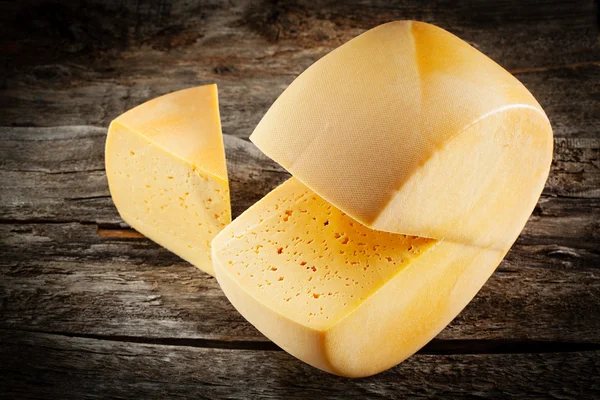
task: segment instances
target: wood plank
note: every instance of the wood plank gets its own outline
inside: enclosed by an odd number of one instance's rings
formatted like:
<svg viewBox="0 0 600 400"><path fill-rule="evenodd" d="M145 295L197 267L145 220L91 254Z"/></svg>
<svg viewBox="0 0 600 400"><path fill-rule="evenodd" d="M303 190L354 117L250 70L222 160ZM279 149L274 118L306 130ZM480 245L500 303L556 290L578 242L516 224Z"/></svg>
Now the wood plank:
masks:
<svg viewBox="0 0 600 400"><path fill-rule="evenodd" d="M248 341L265 340L230 307L213 280L199 273L175 256L144 238L137 237L127 230L111 234L112 228L124 226L110 199L103 169L103 146L106 129L91 127L60 127L56 128L0 128L0 176L8 185L0 190L0 215L4 223L0 228L2 262L4 327L53 330L130 336L177 337ZM489 336L503 340L511 338L596 342L600 309L596 271L600 261L598 249L600 207L598 161L599 140L558 138L554 166L545 193L519 240L497 273L470 306L441 336L453 339L476 339ZM225 136L235 213L239 213L288 176L281 168L263 155L250 143L234 137ZM181 282L188 282L189 293L182 297ZM490 313L490 306L501 311ZM54 302L60 293L61 303Z"/></svg>
<svg viewBox="0 0 600 400"><path fill-rule="evenodd" d="M515 75L532 93L544 109L550 120L556 137L591 138L600 138L600 103L598 99L600 95L600 62L592 64L575 66L568 68L541 70L524 70L520 72L516 71Z"/></svg>
<svg viewBox="0 0 600 400"><path fill-rule="evenodd" d="M0 128L0 179L4 184L0 189L0 219L51 221L74 221L117 225L123 223L112 203L104 169L104 145L107 129L88 126L49 128ZM280 166L265 156L251 143L229 135L224 135L233 214L236 216L290 176Z"/></svg>
<svg viewBox="0 0 600 400"><path fill-rule="evenodd" d="M385 22L404 19L414 19L432 22L457 33L466 40L480 43L483 50L509 67L535 67L586 61L598 61L598 50L595 44L597 28L594 3L584 0L550 0L541 5L534 0L505 0L490 7L486 1L440 1L382 0L370 1L352 0L343 2L298 0L290 2L240 0L224 3L216 1L189 2L180 0L167 3L89 0L83 3L56 3L25 0L3 9L0 18L6 30L4 52L14 56L13 65L39 64L40 60L47 62L102 59L106 62L114 61L123 55L143 51L172 59L179 58L198 48L203 50L196 58L215 58L235 60L272 54L274 49L293 53L299 49L322 47L326 52L365 30ZM140 64L136 68L144 69L152 66ZM231 68L222 68L220 72L231 72ZM106 63L95 68L107 69Z"/></svg>
<svg viewBox="0 0 600 400"><path fill-rule="evenodd" d="M0 116L0 126L36 126L91 125L107 127L111 120L127 110L152 98L169 92L202 84L218 83L223 133L246 139L273 102L295 77L296 73L248 76L229 75L225 76L197 71L198 63L194 61L187 64L179 61L171 67L158 60L150 60L157 70L129 74L125 72L114 78L108 78L102 74L95 74L90 78L54 83L35 80L31 83L21 83L19 79L31 79L17 77L9 87L1 93L0 102L3 112ZM597 99L600 94L600 63L571 68L555 69L518 73L517 77L527 86L547 112L556 135L560 137L595 138L600 132L600 123L596 117L600 112L600 106ZM147 64L145 60L128 60L132 63ZM297 59L289 59L290 64L297 65ZM66 66L65 68L79 71L78 67ZM304 64L310 65L316 58ZM122 69L125 65L114 68ZM270 66L261 67L269 70Z"/></svg>
<svg viewBox="0 0 600 400"><path fill-rule="evenodd" d="M600 110L597 99L600 90L600 48L596 44L597 27L592 1L550 0L542 7L529 1L507 0L490 6L485 2L460 1L454 2L425 1L416 6L413 1L399 0L391 2L317 2L301 1L291 3L239 1L228 4L173 2L159 7L153 3L138 7L134 1L113 2L88 1L89 7L53 4L39 5L34 1L23 1L0 16L12 30L2 49L8 61L0 66L4 81L0 88L0 125L36 126L83 125L108 126L109 122L124 111L149 99L168 92L201 84L216 82L219 86L224 133L247 138L269 106L297 74L331 50L367 29L389 20L413 18L434 22L456 33L517 74L546 108L559 136L594 137L600 130L600 124L595 116ZM70 22L73 32L64 29Z"/></svg>
<svg viewBox="0 0 600 400"><path fill-rule="evenodd" d="M98 235L96 225L68 224L0 224L0 237L5 238L0 245L0 328L150 338L186 338L224 341L267 341L264 337L240 316L227 301L214 279L200 272L168 251L144 238L109 237ZM519 241L497 271L467 308L437 338L451 340L477 340L482 339L536 341L550 341L600 344L600 277L598 270L600 255L595 247L548 244L523 244Z"/></svg>
<svg viewBox="0 0 600 400"><path fill-rule="evenodd" d="M104 170L104 143L107 129L88 126L70 126L45 128L0 128L0 179L4 184L0 189L0 219L19 221L44 221L85 222L109 225L123 224L110 198ZM544 197L537 208L538 216L559 217L579 211L579 219L583 218L583 226L598 227L590 217L599 209L596 199L600 198L600 140L594 138L584 139L556 138L554 161L544 193ZM224 135L233 211L236 216L290 176L281 167L265 156L251 143L229 135ZM588 200L567 202L569 198Z"/></svg>
<svg viewBox="0 0 600 400"><path fill-rule="evenodd" d="M310 398L327 399L402 398L408 395L427 398L506 398L514 396L529 398L591 399L600 397L600 351L553 353L470 355L415 355L400 365L373 377L353 380L330 375L315 369L280 351L246 351L129 343L41 334L1 331L0 364L0 386L7 397L25 399L56 398L138 398L149 399L160 398L297 399Z"/></svg>

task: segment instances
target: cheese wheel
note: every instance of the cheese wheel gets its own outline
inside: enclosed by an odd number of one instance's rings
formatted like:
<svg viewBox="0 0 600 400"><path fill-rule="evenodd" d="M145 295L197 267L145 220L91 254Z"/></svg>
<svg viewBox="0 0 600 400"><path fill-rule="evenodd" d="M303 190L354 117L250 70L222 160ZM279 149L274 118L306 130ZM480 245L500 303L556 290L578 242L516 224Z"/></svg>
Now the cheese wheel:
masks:
<svg viewBox="0 0 600 400"><path fill-rule="evenodd" d="M551 163L553 142L550 124L539 104L522 84L508 72L473 47L445 30L423 22L401 21L381 25L355 38L319 60L296 78L275 102L257 126L250 138L259 148L312 190L362 224L378 230L448 240L463 244L502 249L513 242L531 213L543 188Z"/></svg>
<svg viewBox="0 0 600 400"><path fill-rule="evenodd" d="M282 348L305 362L328 372L349 377L362 377L378 373L397 364L418 350L444 328L475 295L504 256L505 251L373 230L357 222L313 192L296 179L292 178L254 205L223 230L213 241L213 259L217 279L227 297L239 312L259 330Z"/></svg>
<svg viewBox="0 0 600 400"><path fill-rule="evenodd" d="M421 22L403 21L382 25L353 39L309 67L278 98L256 128L250 140L294 176L227 226L213 241L213 257L217 279L232 304L264 334L293 355L318 368L341 376L360 377L379 373L410 356L442 330L477 293L515 241L537 201L548 175L552 154L552 131L545 113L526 88L502 68L462 40L439 28Z"/></svg>
<svg viewBox="0 0 600 400"><path fill-rule="evenodd" d="M107 177L112 198L123 220L138 231L191 263L204 272L214 275L210 245L211 241L224 226L231 221L231 213L225 156L219 115L216 85L208 85L174 92L149 101L121 115L111 123L107 137L105 157Z"/></svg>

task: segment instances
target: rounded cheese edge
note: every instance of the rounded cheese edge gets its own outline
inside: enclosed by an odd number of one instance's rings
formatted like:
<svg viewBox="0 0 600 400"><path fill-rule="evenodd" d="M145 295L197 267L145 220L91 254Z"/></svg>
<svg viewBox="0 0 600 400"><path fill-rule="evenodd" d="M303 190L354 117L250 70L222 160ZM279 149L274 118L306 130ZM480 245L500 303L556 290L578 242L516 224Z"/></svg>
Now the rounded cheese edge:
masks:
<svg viewBox="0 0 600 400"><path fill-rule="evenodd" d="M542 179L546 180L552 153L552 132L547 117L535 99L519 81L490 59L460 39L442 29L426 23L401 21L382 25L359 36L319 60L300 75L276 101L250 137L257 146L315 192L362 224L379 230L468 243L476 241L480 232L470 232L471 238L454 237L451 230L439 234L424 227L412 226L409 231L399 221L403 215L409 220L412 209L395 208L392 200L405 184L438 153L443 152L454 138L476 126L486 129L487 121L503 113L520 108L538 111L533 118L539 119L540 131L530 134L546 136L550 144L535 150L545 153L541 165L547 170ZM350 67L350 77L370 62L355 57L357 51L370 51L377 45L387 52L391 49L406 52L402 56L410 61L393 59L389 84L367 75L364 80L346 81L339 77ZM397 85L394 90L398 97L400 113L387 110L385 99L376 98L378 91L369 89L374 83L382 87ZM396 144L387 142L390 133L377 131L378 123L389 118L393 129L409 127L394 134L409 135ZM357 119L362 107L370 111L371 95L379 104L372 114L380 117L373 124ZM443 226L451 225L435 207L429 211ZM430 204L436 192L423 193ZM355 89L346 94L344 84ZM408 74L409 78L396 78L400 74ZM335 132L336 126L342 127L341 134ZM378 61L386 63L389 55ZM434 45L437 51L426 51ZM450 175L449 180L462 179ZM529 165L516 166L525 170ZM324 91L339 97L331 97ZM489 241L481 245L492 245Z"/></svg>

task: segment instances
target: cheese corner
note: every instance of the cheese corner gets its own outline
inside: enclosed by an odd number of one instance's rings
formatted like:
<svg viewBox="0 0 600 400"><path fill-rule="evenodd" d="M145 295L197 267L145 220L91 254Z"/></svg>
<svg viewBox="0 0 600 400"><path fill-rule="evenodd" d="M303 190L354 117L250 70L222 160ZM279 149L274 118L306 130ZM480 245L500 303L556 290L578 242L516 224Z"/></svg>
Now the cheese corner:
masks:
<svg viewBox="0 0 600 400"><path fill-rule="evenodd" d="M149 101L119 116L110 125L106 143L105 157L107 177L112 198L122 219L139 232L178 255L204 272L214 275L210 245L212 240L231 220L229 189L219 114L216 85L207 85L171 93Z"/></svg>
<svg viewBox="0 0 600 400"><path fill-rule="evenodd" d="M288 170L294 176L240 216L213 240L213 254L217 279L232 304L258 329L285 350L312 365L340 376L359 377L376 374L406 359L439 333L479 291L517 238L538 200L551 167L553 139L549 121L537 101L515 77L464 41L436 26L414 21L400 21L381 25L351 40L313 64L290 84L264 116L250 138L263 152Z"/></svg>

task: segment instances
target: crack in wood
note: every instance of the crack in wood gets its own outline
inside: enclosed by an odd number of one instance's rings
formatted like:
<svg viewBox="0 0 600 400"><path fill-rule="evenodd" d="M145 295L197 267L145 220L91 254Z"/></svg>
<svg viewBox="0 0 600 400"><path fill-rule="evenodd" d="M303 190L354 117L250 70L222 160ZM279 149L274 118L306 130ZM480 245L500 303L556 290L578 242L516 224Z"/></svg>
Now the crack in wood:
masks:
<svg viewBox="0 0 600 400"><path fill-rule="evenodd" d="M0 328L1 331L32 333L62 336L74 338L91 339L118 342L184 347L209 348L240 350L271 351L279 351L283 350L274 343L267 340L259 340L255 341L249 340L226 340L199 338L149 337L117 335L110 335L77 333L54 331L34 330L20 329L16 330L12 329Z"/></svg>
<svg viewBox="0 0 600 400"><path fill-rule="evenodd" d="M49 224L53 225L66 224L97 225L98 225L98 221L88 220L60 219L29 218L17 219L0 218L0 225L10 225L12 224L17 225L21 224L25 225L40 224Z"/></svg>
<svg viewBox="0 0 600 400"><path fill-rule="evenodd" d="M103 199L107 199L111 198L111 195L109 194L107 195L85 196L64 198L66 199L64 200L71 201L81 201L92 200Z"/></svg>
<svg viewBox="0 0 600 400"><path fill-rule="evenodd" d="M105 168L96 168L92 169L71 170L63 171L53 171L47 170L25 169L0 169L0 171L8 172L27 173L39 173L51 175L60 175L71 174L84 173L101 172L105 172Z"/></svg>
<svg viewBox="0 0 600 400"><path fill-rule="evenodd" d="M416 354L431 355L504 354L524 354L561 353L591 351L600 351L600 343L588 343L557 341L478 339L433 339ZM37 330L17 330L0 328L0 331L46 334L74 338L102 340L106 341L167 346L223 349L236 350L271 351L283 351L280 347L266 339L262 341L209 339L203 338L149 337L136 336L92 334Z"/></svg>
<svg viewBox="0 0 600 400"><path fill-rule="evenodd" d="M138 232L132 229L110 229L102 228L98 227L97 231L97 235L101 237L111 238L130 239L146 238L145 236Z"/></svg>
<svg viewBox="0 0 600 400"><path fill-rule="evenodd" d="M568 64L556 65L552 65L527 68L529 67L509 69L508 72L514 75L529 73L544 72L559 70L564 69L575 69L592 66L600 66L600 61L591 61L587 62L584 62Z"/></svg>

